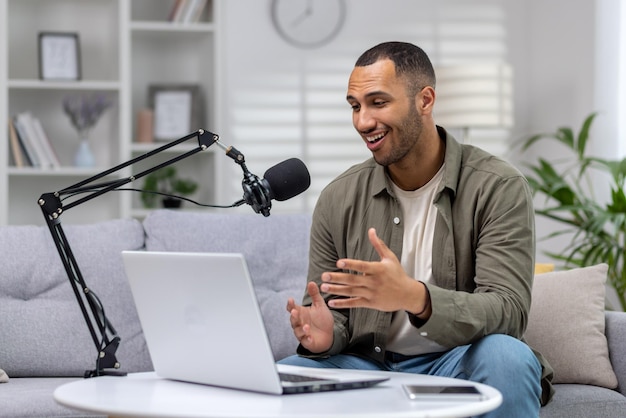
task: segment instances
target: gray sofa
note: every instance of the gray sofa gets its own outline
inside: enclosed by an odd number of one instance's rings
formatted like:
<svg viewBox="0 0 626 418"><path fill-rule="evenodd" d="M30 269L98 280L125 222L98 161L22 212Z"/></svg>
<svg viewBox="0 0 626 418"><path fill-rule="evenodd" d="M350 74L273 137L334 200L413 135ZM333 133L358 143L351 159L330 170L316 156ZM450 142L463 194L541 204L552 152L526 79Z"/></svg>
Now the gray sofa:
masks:
<svg viewBox="0 0 626 418"><path fill-rule="evenodd" d="M117 357L126 372L149 371L152 366L123 270L120 254L121 250L138 250L240 252L246 256L276 359L295 353L296 342L292 335L284 307L288 297L300 298L305 285L310 218L306 215L272 215L267 219L255 214L215 214L160 210L152 213L142 222L134 220L116 220L88 225L68 225L64 228L88 285L101 299L107 315L121 336ZM80 412L67 409L55 403L52 393L59 385L82 378L85 371L95 368L95 349L47 229L33 226L9 226L0 228L0 245L3 257L0 270L0 366L9 376L8 383L0 383L0 416L39 416L44 417L81 416ZM541 417L626 417L626 313L606 312L606 331L612 363L619 382L618 390L579 384L558 384L553 402L541 410Z"/></svg>

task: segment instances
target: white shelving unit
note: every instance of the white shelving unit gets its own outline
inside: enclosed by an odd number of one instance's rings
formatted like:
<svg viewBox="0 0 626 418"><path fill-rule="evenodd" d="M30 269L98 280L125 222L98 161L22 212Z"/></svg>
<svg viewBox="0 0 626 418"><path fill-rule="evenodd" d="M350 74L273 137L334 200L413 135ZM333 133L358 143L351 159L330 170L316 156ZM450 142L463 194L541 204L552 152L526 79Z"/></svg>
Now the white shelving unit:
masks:
<svg viewBox="0 0 626 418"><path fill-rule="evenodd" d="M0 123L4 128L5 143L0 149L0 224L44 224L43 217L36 203L40 194L63 188L160 146L166 142L136 143L136 122L138 111L149 106L148 89L150 85L194 84L202 93L202 126L192 127L192 131L201 128L213 131L216 122L214 100L217 95L215 77L216 26L213 19L216 0L209 0L198 23L181 24L167 21L175 0L0 0ZM46 169L12 166L8 137L8 122L10 117L22 111L29 111L40 119L62 163L61 169ZM38 36L39 32L73 32L79 35L82 78L78 81L52 81L39 79ZM72 167L73 156L79 143L78 136L63 111L62 100L69 95L99 93L105 95L113 104L103 115L90 135L90 144L96 157L96 166L92 169ZM65 223L83 223L119 217L144 216L139 193L117 192L100 197L73 209L63 217ZM215 160L213 147L177 164L181 176L196 179L201 186L193 198L209 204L215 196ZM196 142L192 140L156 157L150 165L189 149ZM116 175L120 176L140 171L141 165ZM140 188L142 181L127 186Z"/></svg>
<svg viewBox="0 0 626 418"><path fill-rule="evenodd" d="M132 0L128 43L130 50L129 66L131 114L136 116L140 110L149 107L149 85L172 85L181 84L198 86L202 111L198 126L192 127L192 131L202 128L211 131L216 121L213 112L215 87L216 28L213 19L214 13L213 2L209 1L197 23L191 24L172 23L166 20L174 1ZM211 183L215 176L215 166L214 153L216 146L176 165L181 177L196 179L201 186L199 191L192 197L199 201L209 203L215 198L215 190ZM156 141L153 145L139 143L133 139L131 143L130 156L135 157L163 144ZM190 149L196 142L191 140L158 156L155 160L164 160L172 157L174 153ZM139 193L131 196L132 217L143 217L146 211L142 207ZM137 130L136 119L134 117L132 132L135 139Z"/></svg>

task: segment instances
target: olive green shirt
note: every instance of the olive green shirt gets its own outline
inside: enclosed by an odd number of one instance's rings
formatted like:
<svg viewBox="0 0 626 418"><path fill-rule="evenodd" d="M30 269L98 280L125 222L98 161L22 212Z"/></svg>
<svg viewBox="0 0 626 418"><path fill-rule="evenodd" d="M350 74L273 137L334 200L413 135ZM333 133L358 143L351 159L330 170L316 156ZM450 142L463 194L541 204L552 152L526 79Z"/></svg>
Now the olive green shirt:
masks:
<svg viewBox="0 0 626 418"><path fill-rule="evenodd" d="M521 339L527 326L534 272L535 234L531 191L524 176L510 164L473 146L460 144L438 126L439 135L446 144L444 174L434 201L438 211L432 257L432 279L426 285L431 297L432 315L426 322L410 315L411 322L422 335L443 346L451 348L472 343L489 334L505 334ZM380 258L368 240L367 229L375 227L378 235L397 256L401 258L404 227L401 207L394 194L384 167L370 159L351 168L332 181L321 193L314 212L312 224L308 279L320 284L322 272L337 271L336 261L341 258L376 261ZM323 357L341 353L358 355L383 363L392 313L364 308L332 311L335 318L333 345L327 353L313 354L300 346L297 353L311 357ZM543 367L542 386L542 403L546 404L552 394L552 370L540 354L536 353ZM311 305L310 298L305 294L304 305ZM336 296L325 294L326 301Z"/></svg>

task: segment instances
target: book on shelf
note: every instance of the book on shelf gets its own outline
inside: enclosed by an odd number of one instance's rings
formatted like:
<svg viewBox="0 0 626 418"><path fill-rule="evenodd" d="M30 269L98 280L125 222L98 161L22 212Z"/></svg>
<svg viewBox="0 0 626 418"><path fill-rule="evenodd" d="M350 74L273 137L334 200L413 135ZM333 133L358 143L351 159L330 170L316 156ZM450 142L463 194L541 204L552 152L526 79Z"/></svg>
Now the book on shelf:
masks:
<svg viewBox="0 0 626 418"><path fill-rule="evenodd" d="M35 117L29 112L20 112L12 118L12 122L17 141L20 144L20 148L25 156L24 162L27 160L30 166L42 168L59 168L61 165L58 157L39 119Z"/></svg>
<svg viewBox="0 0 626 418"><path fill-rule="evenodd" d="M176 0L171 10L168 18L171 22L188 24L189 23L195 23L199 22L208 0Z"/></svg>
<svg viewBox="0 0 626 418"><path fill-rule="evenodd" d="M23 151L29 166L36 167L40 167L40 162L31 142L27 139L28 135L26 129L23 125L18 119L16 115L12 119L19 142Z"/></svg>
<svg viewBox="0 0 626 418"><path fill-rule="evenodd" d="M176 0L170 12L168 19L171 22L178 22L182 14L182 11L184 7L185 3L186 0Z"/></svg>
<svg viewBox="0 0 626 418"><path fill-rule="evenodd" d="M28 161L19 138L16 131L13 121L13 119L9 118L9 136L10 146L13 164L16 167L22 167L30 165L30 161Z"/></svg>
<svg viewBox="0 0 626 418"><path fill-rule="evenodd" d="M40 142L46 156L49 161L52 168L60 168L61 164L58 155L55 150L47 134L38 118L33 118L33 122L36 132L36 136Z"/></svg>

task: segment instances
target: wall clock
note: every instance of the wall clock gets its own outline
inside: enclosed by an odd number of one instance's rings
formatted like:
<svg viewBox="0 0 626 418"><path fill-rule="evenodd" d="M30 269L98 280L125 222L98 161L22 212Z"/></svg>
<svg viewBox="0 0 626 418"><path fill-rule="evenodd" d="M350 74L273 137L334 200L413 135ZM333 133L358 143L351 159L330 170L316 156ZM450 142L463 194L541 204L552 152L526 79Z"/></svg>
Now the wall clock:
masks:
<svg viewBox="0 0 626 418"><path fill-rule="evenodd" d="M273 25L281 37L292 45L302 48L314 48L322 46L328 43L338 35L345 22L346 16L346 0L271 0L271 16Z"/></svg>

